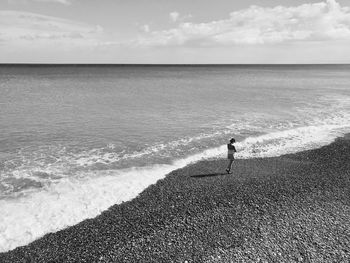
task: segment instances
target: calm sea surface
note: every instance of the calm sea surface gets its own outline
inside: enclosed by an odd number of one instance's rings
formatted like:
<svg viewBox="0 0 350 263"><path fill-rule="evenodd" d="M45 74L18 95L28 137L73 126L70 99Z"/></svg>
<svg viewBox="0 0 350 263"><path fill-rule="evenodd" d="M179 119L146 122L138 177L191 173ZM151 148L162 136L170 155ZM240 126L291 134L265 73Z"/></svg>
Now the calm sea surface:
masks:
<svg viewBox="0 0 350 263"><path fill-rule="evenodd" d="M0 251L5 251L30 242L48 232L56 231L98 214L113 204L128 200L172 170L204 158L220 158L225 156L225 145L231 137L237 138L238 158L268 157L319 147L350 131L350 65L325 65L321 66L93 66L0 66L0 211Z"/></svg>

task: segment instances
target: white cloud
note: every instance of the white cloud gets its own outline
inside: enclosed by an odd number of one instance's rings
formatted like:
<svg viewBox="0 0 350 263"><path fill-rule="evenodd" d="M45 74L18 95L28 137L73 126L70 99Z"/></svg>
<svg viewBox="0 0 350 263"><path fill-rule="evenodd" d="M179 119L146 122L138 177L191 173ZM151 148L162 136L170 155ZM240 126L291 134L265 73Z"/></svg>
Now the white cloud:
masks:
<svg viewBox="0 0 350 263"><path fill-rule="evenodd" d="M58 3L66 5L70 5L71 3L71 1L69 0L35 0L33 1L42 2L49 2Z"/></svg>
<svg viewBox="0 0 350 263"><path fill-rule="evenodd" d="M174 11L175 12L171 12L169 15L169 16L171 20L171 21L176 22L178 19L180 14L178 12Z"/></svg>
<svg viewBox="0 0 350 263"><path fill-rule="evenodd" d="M58 43L56 42L71 44L77 43L82 44L91 42L95 40L103 30L100 26L93 26L71 20L36 14L27 12L11 11L0 11L0 40L4 42L10 42L16 44L29 44L34 41L47 43L51 42Z"/></svg>
<svg viewBox="0 0 350 263"><path fill-rule="evenodd" d="M167 30L149 32L149 36L141 38L137 41L137 45L146 46L163 45L167 46L176 45L183 45L206 46L251 44L280 43L290 41L316 41L339 40L350 40L350 7L342 7L334 0L326 0L328 1L311 4L305 4L294 7L277 6L273 8L269 8L254 6L238 11L231 13L229 18L221 20L204 23L180 23L178 27ZM179 14L174 11L172 17L174 21L178 20Z"/></svg>
<svg viewBox="0 0 350 263"><path fill-rule="evenodd" d="M150 32L150 26L146 24L144 25L143 25L140 27L141 31L146 32L146 33Z"/></svg>
<svg viewBox="0 0 350 263"><path fill-rule="evenodd" d="M176 11L169 13L169 17L172 22L176 22L183 21L187 19L192 18L192 15L190 14L184 15L180 15L180 13Z"/></svg>
<svg viewBox="0 0 350 263"><path fill-rule="evenodd" d="M9 3L19 3L17 2L23 3L27 3L31 1L32 2L42 2L53 3L57 3L65 5L70 5L72 4L72 0L8 0Z"/></svg>

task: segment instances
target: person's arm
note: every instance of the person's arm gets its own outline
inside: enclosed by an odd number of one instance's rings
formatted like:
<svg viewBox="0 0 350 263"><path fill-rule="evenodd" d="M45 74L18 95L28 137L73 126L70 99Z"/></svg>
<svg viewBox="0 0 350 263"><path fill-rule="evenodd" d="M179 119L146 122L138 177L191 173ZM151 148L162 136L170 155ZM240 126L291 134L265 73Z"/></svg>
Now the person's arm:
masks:
<svg viewBox="0 0 350 263"><path fill-rule="evenodd" d="M235 145L229 144L227 146L229 150L234 150L232 151L236 152L236 150L234 146Z"/></svg>

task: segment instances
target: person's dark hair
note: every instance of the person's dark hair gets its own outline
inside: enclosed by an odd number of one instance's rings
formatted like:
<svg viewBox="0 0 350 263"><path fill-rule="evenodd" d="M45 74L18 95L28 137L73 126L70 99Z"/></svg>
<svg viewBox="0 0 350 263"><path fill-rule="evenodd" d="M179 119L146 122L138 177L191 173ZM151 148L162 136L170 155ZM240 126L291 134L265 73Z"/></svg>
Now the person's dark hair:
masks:
<svg viewBox="0 0 350 263"><path fill-rule="evenodd" d="M230 140L230 143L234 143L235 141L234 137L233 139L232 137Z"/></svg>

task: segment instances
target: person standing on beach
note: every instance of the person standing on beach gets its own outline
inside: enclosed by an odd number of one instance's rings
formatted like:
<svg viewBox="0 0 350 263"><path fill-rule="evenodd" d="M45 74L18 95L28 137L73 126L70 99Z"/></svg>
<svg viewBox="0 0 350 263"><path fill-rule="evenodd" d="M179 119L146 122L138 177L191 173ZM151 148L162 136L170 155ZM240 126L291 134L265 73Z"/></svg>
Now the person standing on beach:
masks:
<svg viewBox="0 0 350 263"><path fill-rule="evenodd" d="M228 143L227 145L228 153L227 157L229 161L226 171L229 174L231 170L233 161L234 161L234 154L236 151L236 149L234 145L233 144L235 143L235 139L231 137L229 145Z"/></svg>

